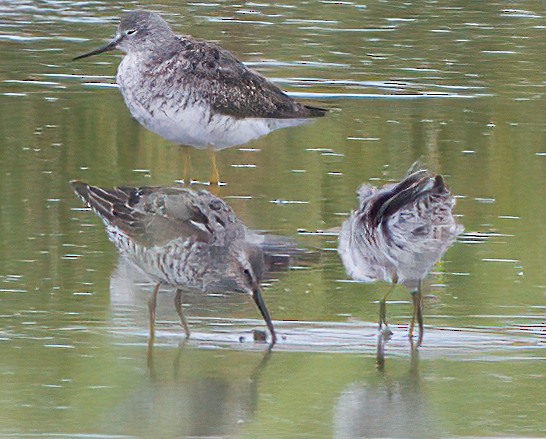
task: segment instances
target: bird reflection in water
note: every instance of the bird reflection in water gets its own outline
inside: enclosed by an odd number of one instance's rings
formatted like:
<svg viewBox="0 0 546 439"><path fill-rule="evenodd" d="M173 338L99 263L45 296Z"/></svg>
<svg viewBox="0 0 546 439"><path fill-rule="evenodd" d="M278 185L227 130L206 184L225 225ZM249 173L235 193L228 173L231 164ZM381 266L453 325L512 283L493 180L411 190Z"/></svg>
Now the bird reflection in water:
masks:
<svg viewBox="0 0 546 439"><path fill-rule="evenodd" d="M379 437L400 438L418 438L441 437L442 435L427 403L423 390L421 373L419 369L419 350L412 349L409 369L399 377L394 376L393 370L379 368L375 378L369 378L365 381L352 383L345 389L335 402L333 424L334 432L333 437L341 439L352 438L375 438Z"/></svg>
<svg viewBox="0 0 546 439"><path fill-rule="evenodd" d="M417 346L421 345L424 332L422 310L422 280L463 230L462 226L457 223L452 213L455 200L445 185L443 177L424 170L419 170L408 175L400 182L377 188L365 183L358 190L359 206L344 222L339 236L338 251L348 275L356 280L364 282L384 281L392 283L392 287L380 302L379 328L380 332L380 343L386 341L392 333L387 325L386 316L386 299L398 283L406 286L411 292L413 304L413 314L409 329L409 341L413 344L413 333L415 322L419 327Z"/></svg>
<svg viewBox="0 0 546 439"><path fill-rule="evenodd" d="M155 354L154 370L147 379L134 380L132 391L126 395L120 394L116 399L120 402L105 413L102 422L103 429L108 432L139 437L192 438L239 437L249 422L252 422L259 408L262 379L275 354L269 351L263 353L244 351L219 352L218 350L200 349L187 345L177 351L174 356L172 350L160 350Z"/></svg>
<svg viewBox="0 0 546 439"><path fill-rule="evenodd" d="M143 126L171 142L201 149L208 148L211 153L212 167L211 184L218 184L219 178L213 151L247 143L280 128L298 126L313 118L325 116L326 110L301 104L295 101L263 76L247 67L230 52L211 42L196 39L188 35L176 35L165 20L157 14L140 9L123 14L113 39L105 45L79 56L75 60L113 50L119 50L126 54L119 66L116 79L125 102L133 117ZM184 181L190 178L184 174Z"/></svg>
<svg viewBox="0 0 546 439"><path fill-rule="evenodd" d="M264 248L275 247L269 240L248 230L224 201L206 191L194 191L186 188L168 187L118 187L108 190L73 180L72 186L77 194L103 221L109 238L124 257L154 280L155 286L149 300L149 347L153 345L155 334L155 318L158 292L161 285L167 285L175 288L175 307L186 336L190 337L190 330L182 309L182 289L210 293L238 292L250 295L256 304L271 334L270 348L276 343L277 339L271 318L262 296L261 280L265 269Z"/></svg>

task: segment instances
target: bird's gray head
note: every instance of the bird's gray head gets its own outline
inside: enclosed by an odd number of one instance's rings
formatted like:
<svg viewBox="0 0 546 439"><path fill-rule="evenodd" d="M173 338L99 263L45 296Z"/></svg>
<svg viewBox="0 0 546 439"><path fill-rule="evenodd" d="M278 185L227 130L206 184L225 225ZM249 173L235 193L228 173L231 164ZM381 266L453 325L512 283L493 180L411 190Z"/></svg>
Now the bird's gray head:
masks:
<svg viewBox="0 0 546 439"><path fill-rule="evenodd" d="M138 10L127 13L123 16L118 27L115 37L120 39L117 48L126 53L137 51L150 50L163 45L168 41L174 38L175 35L166 21L157 14L146 11Z"/></svg>
<svg viewBox="0 0 546 439"><path fill-rule="evenodd" d="M262 250L258 247L244 241L231 245L225 258L220 258L221 264L214 268L211 272L209 278L210 282L207 289L226 291L234 291L248 294L252 297L271 333L271 346L276 342L276 337L275 332L269 312L262 297L262 290L259 284L263 273L263 268L264 262ZM212 259L217 260L216 255ZM224 251L222 248L218 251Z"/></svg>
<svg viewBox="0 0 546 439"><path fill-rule="evenodd" d="M85 58L94 55L113 50L120 50L125 53L130 53L151 51L159 47L164 47L166 43L174 39L176 36L166 21L157 14L151 12L140 10L136 10L127 13L123 15L116 31L114 38L106 44L89 52L75 57L74 60Z"/></svg>
<svg viewBox="0 0 546 439"><path fill-rule="evenodd" d="M259 289L259 283L262 277L263 267L263 253L260 248L243 241L225 247L221 246L217 248L213 247L211 251L223 253L212 255L212 259L217 262L208 275L207 290L232 291L253 295L255 291Z"/></svg>

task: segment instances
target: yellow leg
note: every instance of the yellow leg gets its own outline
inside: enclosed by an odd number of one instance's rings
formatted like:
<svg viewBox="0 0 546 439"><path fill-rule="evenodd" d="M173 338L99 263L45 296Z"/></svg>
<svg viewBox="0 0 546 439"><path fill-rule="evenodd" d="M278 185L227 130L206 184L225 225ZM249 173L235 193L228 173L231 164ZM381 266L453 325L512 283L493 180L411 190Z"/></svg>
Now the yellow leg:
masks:
<svg viewBox="0 0 546 439"><path fill-rule="evenodd" d="M153 344L155 336L155 314L157 303L157 295L159 290L160 284L156 284L156 285L148 302L149 312L149 343Z"/></svg>
<svg viewBox="0 0 546 439"><path fill-rule="evenodd" d="M396 287L398 279L396 275L393 275L392 282L392 284L390 288L383 298L381 299L380 304L379 328L380 329L381 329L383 325L388 326L386 320L386 301L389 295L393 292Z"/></svg>
<svg viewBox="0 0 546 439"><path fill-rule="evenodd" d="M420 279L418 286L417 291L412 293L413 309L413 314L409 330L409 336L410 342L413 347L413 333L416 319L419 327L419 335L417 345L417 347L421 346L423 338L424 332L424 328L422 310L423 306L422 295L422 282Z"/></svg>
<svg viewBox="0 0 546 439"><path fill-rule="evenodd" d="M187 338L191 337L190 336L190 330L186 319L183 313L182 306L181 293L182 293L181 289L177 288L175 296L175 305L177 312L179 316L180 322L185 332Z"/></svg>
<svg viewBox="0 0 546 439"><path fill-rule="evenodd" d="M219 184L219 172L217 167L215 151L212 146L208 148L210 149L208 149L211 162L211 170L210 185L213 186L218 186Z"/></svg>
<svg viewBox="0 0 546 439"><path fill-rule="evenodd" d="M389 295L393 292L396 287L398 279L395 273L392 278L392 284L391 286L380 302L379 330L378 335L377 342L376 363L378 370L383 370L385 365L385 348L386 344L390 339L393 334L388 325L386 319L386 301Z"/></svg>

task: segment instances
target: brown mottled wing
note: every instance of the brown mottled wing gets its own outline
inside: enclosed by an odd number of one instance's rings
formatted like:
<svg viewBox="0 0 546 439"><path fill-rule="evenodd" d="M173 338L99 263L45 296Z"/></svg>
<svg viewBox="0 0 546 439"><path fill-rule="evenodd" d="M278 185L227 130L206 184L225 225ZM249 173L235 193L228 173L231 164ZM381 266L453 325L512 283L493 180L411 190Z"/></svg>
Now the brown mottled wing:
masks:
<svg viewBox="0 0 546 439"><path fill-rule="evenodd" d="M207 228L207 219L194 201L196 194L191 191L177 188L162 188L146 187L140 188L120 187L108 190L73 180L71 184L77 194L103 221L106 225L116 227L136 242L146 247L161 246L175 239L184 238L191 238L196 241L210 242L213 233Z"/></svg>
<svg viewBox="0 0 546 439"><path fill-rule="evenodd" d="M194 39L187 36L180 38L179 51L176 56L179 67L183 69L185 80L200 83L199 89L208 91L207 97L215 112L239 118L252 117L283 119L319 117L326 115L327 110L300 104L288 96L280 89L261 75L247 67L230 52L210 42Z"/></svg>

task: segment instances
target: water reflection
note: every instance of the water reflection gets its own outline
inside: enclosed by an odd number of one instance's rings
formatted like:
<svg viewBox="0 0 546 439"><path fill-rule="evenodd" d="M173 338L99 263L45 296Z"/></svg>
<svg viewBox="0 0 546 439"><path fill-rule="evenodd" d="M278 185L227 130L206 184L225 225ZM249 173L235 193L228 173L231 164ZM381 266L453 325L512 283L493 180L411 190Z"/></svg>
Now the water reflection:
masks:
<svg viewBox="0 0 546 439"><path fill-rule="evenodd" d="M420 438L441 436L437 426L432 417L422 387L422 379L419 367L419 355L417 350L412 350L411 360L408 371L400 378L393 377L393 372L379 367L375 380L371 378L364 382L355 382L349 385L335 401L333 425L335 438L402 437L406 438L411 437Z"/></svg>
<svg viewBox="0 0 546 439"><path fill-rule="evenodd" d="M379 328L384 331L380 337L387 340L391 333L386 321L386 298L398 283L412 290L413 314L409 330L409 336L411 342L415 321L419 326L419 335L417 346L421 344L424 330L422 312L422 280L462 231L462 226L457 223L452 213L455 200L446 187L442 176L429 174L425 169L407 175L400 183L388 184L379 189L368 184L364 184L358 189L359 209L351 214L343 224L339 237L338 251L348 274L355 279L364 282L384 281L392 283L392 288L380 302Z"/></svg>
<svg viewBox="0 0 546 439"><path fill-rule="evenodd" d="M258 408L260 380L273 354L267 352L263 354L249 353L229 357L209 351L198 350L185 346L178 349L174 358L170 349L168 355L159 356L149 378L137 383L137 389L116 407L112 409L103 422L105 431L131 433L147 437L211 437L236 435L245 424L253 419Z"/></svg>
<svg viewBox="0 0 546 439"><path fill-rule="evenodd" d="M158 14L145 11L133 11L123 15L114 38L105 45L79 56L75 60L113 50L120 50L126 55L118 68L116 79L126 104L134 118L145 127L173 143L200 148L222 149L247 143L276 129L301 125L309 118L325 116L326 110L299 104L262 76L246 67L232 54L213 43L195 39L190 36L177 36ZM211 177L211 184L217 184L219 180L215 159L212 154L213 173Z"/></svg>
<svg viewBox="0 0 546 439"><path fill-rule="evenodd" d="M262 298L260 283L265 269L263 248L257 243L259 239L242 224L230 207L219 198L207 192L174 187L119 187L107 190L73 180L72 185L77 195L104 221L108 236L120 253L124 255L137 267L152 278L155 284L149 303L149 343L153 344L155 333L155 318L158 291L161 284L176 287L175 307L187 337L191 334L182 309L182 289L213 293L222 293L232 291L248 294L253 298L271 333L271 346L276 342L276 334L267 308ZM261 244L273 245L272 241L264 238Z"/></svg>

